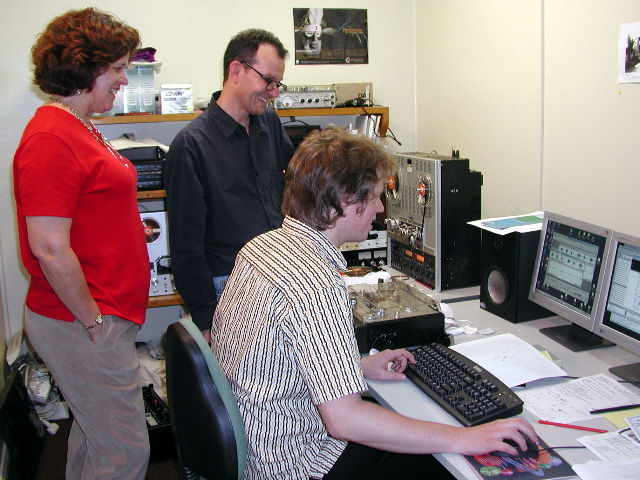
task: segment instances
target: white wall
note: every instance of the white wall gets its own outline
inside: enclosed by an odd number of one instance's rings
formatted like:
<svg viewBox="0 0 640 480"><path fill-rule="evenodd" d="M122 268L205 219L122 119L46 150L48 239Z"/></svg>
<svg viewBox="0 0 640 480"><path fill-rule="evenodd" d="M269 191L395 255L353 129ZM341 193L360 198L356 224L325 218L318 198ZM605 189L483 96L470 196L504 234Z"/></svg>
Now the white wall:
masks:
<svg viewBox="0 0 640 480"><path fill-rule="evenodd" d="M617 52L619 24L640 22L640 13L637 0L621 0L602 2L585 2L562 0L545 2L545 123L542 204L544 208L566 214L633 235L640 236L640 84L617 84Z"/></svg>
<svg viewBox="0 0 640 480"><path fill-rule="evenodd" d="M537 210L539 201L539 165L541 130L541 49L540 0L485 0L481 1L453 0L445 2L438 0L417 1L417 80L418 150L425 151L434 149L440 154L450 155L452 147L460 152L461 157L470 158L470 167L483 173L482 212L484 217L513 215Z"/></svg>
<svg viewBox="0 0 640 480"><path fill-rule="evenodd" d="M19 260L12 193L11 162L23 128L45 97L31 83L30 49L37 35L53 17L71 9L83 8L89 5L114 13L140 31L144 46L152 46L158 50L156 57L163 62L162 72L156 76L156 83L193 83L196 97L208 98L222 84L222 56L229 39L240 30L251 27L265 28L275 33L293 54L293 7L317 6L284 0L261 2L249 0L164 0L160 2L133 2L129 0L95 0L89 4L84 0L19 1L0 0L2 11L0 38L3 54L0 60L0 82L4 100L0 106L0 241L6 287L7 337L21 328L27 281ZM364 8L368 10L369 33L369 65L296 66L291 58L287 63L284 82L290 85L373 82L374 102L391 108L391 129L408 150L415 149L415 103L413 93L415 66L413 55L414 0L396 0L390 10L387 0L351 0L347 6L341 1L323 0L319 6L326 8ZM149 313L150 321L154 321L159 312ZM175 309L169 309L173 317Z"/></svg>
<svg viewBox="0 0 640 480"><path fill-rule="evenodd" d="M484 173L482 216L489 217L526 213L541 208L635 235L640 235L640 175L637 162L640 156L640 84L617 85L618 32L620 24L640 21L638 2L631 0L619 0L586 2L577 0L519 0L448 1L427 0L416 3L418 106L418 150L435 149L440 153L448 153L453 146L471 160L472 167Z"/></svg>

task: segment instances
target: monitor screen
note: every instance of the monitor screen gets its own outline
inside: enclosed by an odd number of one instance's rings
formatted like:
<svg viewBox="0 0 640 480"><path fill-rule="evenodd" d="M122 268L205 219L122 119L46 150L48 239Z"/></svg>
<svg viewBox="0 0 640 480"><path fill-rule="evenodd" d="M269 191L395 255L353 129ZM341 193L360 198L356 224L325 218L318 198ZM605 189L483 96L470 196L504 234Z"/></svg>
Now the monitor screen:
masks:
<svg viewBox="0 0 640 480"><path fill-rule="evenodd" d="M575 351L610 345L610 342L603 342L601 337L593 334L596 311L600 297L601 279L604 272L603 266L611 235L611 230L545 211L529 298L534 302L544 307L571 323L567 325L542 329L542 333Z"/></svg>
<svg viewBox="0 0 640 480"><path fill-rule="evenodd" d="M615 232L612 237L609 259L607 263L603 280L602 298L598 312L595 332L616 344L640 356L640 239ZM611 372L626 380L636 382L640 381L640 362L634 364L610 368Z"/></svg>

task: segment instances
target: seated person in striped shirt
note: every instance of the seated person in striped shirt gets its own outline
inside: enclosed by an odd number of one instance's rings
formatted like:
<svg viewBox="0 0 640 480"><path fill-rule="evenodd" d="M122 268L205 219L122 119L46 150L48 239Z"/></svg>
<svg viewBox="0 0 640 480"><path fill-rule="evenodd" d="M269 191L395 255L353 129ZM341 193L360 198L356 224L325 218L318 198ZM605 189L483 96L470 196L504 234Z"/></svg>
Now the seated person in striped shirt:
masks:
<svg viewBox="0 0 640 480"><path fill-rule="evenodd" d="M347 241L365 241L377 213L384 210L380 199L385 180L395 167L395 159L382 147L361 136L348 133L336 126L311 133L298 149L287 170L283 204L284 226L256 237L241 250L212 320L212 349L229 380L245 424L248 440L246 479L341 479L452 478L429 453L482 454L497 450L513 454L517 451L503 441L511 438L524 449L526 445L521 432L536 440L535 430L522 418L509 418L469 429L407 418L360 397L367 389L366 379L402 380L407 362L416 362L407 350L388 350L362 359L358 353L347 289L339 272L347 267L338 246Z"/></svg>

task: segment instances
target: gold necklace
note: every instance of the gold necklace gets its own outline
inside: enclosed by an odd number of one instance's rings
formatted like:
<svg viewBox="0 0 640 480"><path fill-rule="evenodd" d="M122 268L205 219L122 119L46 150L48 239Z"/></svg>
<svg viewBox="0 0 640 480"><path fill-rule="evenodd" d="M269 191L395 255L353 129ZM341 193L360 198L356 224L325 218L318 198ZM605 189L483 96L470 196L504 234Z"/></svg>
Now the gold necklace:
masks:
<svg viewBox="0 0 640 480"><path fill-rule="evenodd" d="M68 104L60 100L54 99L53 97L49 97L51 101L60 104L68 109L72 115L78 119L89 131L95 139L109 151L114 157L118 159L128 168L129 166L125 160L110 143L104 137L99 130L98 131L90 120L89 123L85 122L75 110Z"/></svg>

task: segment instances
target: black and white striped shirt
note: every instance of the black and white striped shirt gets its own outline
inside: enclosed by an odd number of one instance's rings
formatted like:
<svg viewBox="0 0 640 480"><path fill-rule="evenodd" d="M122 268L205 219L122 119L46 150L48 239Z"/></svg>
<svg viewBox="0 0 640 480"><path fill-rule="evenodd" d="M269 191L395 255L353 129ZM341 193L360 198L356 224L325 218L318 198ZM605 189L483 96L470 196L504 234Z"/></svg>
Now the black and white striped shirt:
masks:
<svg viewBox="0 0 640 480"><path fill-rule="evenodd" d="M339 270L346 268L346 263L341 253L322 233L295 219L286 217L282 228L260 235L251 241L241 250L214 316L212 332L212 348L229 380L244 420L249 448L245 479L297 479L320 478L331 468L346 446L346 442L329 437L315 405L348 395L365 391L367 387L361 368L354 333L348 294Z"/></svg>

